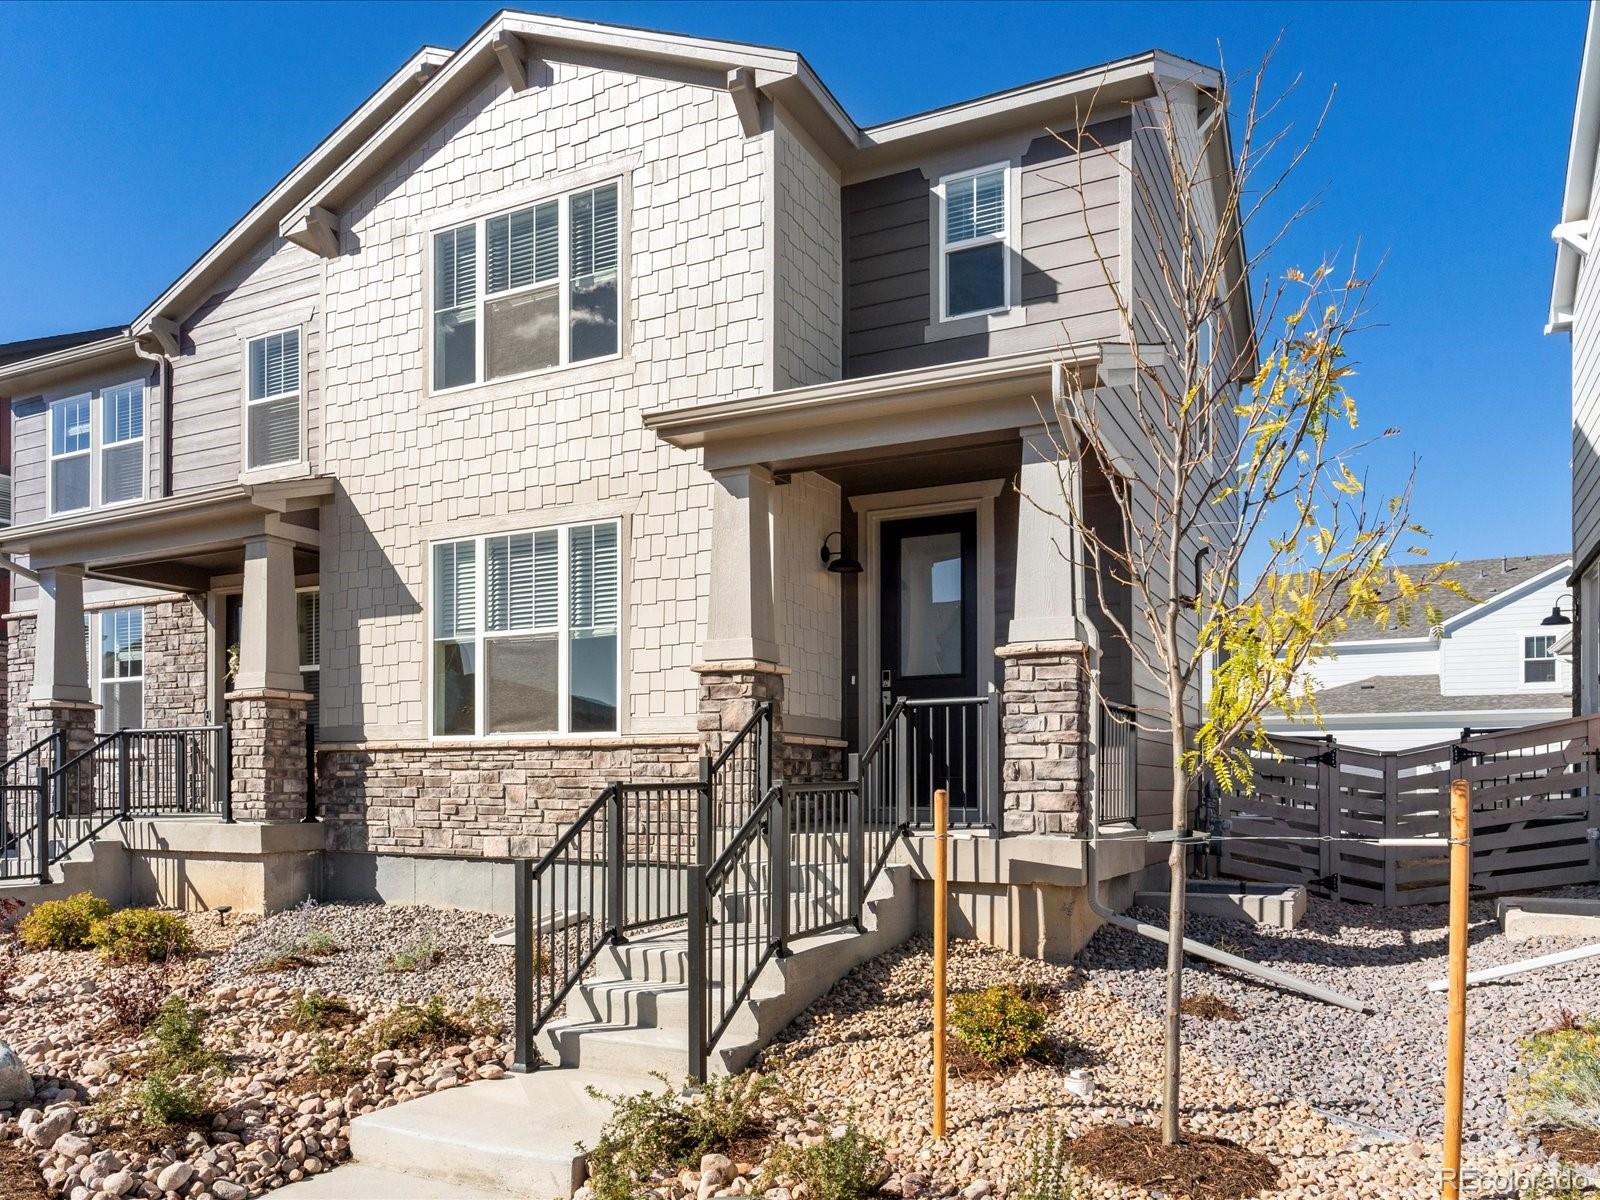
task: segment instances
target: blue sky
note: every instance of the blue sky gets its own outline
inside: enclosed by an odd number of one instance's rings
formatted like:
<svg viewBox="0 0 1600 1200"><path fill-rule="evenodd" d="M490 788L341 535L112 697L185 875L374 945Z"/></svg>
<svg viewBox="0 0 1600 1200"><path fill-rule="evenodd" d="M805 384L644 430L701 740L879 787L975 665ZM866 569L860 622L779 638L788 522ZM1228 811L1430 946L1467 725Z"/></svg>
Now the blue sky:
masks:
<svg viewBox="0 0 1600 1200"><path fill-rule="evenodd" d="M1322 201L1282 250L1279 267L1353 250L1387 261L1373 297L1375 326L1352 347L1361 369L1353 388L1368 430L1398 425L1405 432L1369 457L1374 486L1395 485L1414 454L1420 459L1415 515L1435 531L1435 556L1474 557L1569 548L1568 340L1542 335L1585 9L1578 1L1540 4L993 4L539 3L525 8L792 48L804 54L858 122L871 123L1158 46L1190 57L1244 67L1282 32L1277 81L1302 80L1285 112L1304 128L1333 85L1338 89L1327 131L1291 190ZM128 321L421 43L457 46L499 6L491 4L28 4L0 4L0 91L6 106L0 150L0 341Z"/></svg>

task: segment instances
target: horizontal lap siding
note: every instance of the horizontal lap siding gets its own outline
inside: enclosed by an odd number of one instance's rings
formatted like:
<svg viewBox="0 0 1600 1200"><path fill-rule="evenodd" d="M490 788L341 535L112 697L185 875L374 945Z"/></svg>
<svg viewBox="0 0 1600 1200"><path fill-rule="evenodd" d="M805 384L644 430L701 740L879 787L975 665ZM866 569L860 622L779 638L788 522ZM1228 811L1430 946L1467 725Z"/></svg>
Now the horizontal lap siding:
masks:
<svg viewBox="0 0 1600 1200"><path fill-rule="evenodd" d="M858 376L1050 347L1064 342L1116 336L1118 328L1113 292L1106 279L1120 272L1119 144L1127 140L1130 122L1124 117L1095 127L1100 146L1080 155L1052 135L1040 136L1021 159L1021 295L1027 318L1023 326L928 342L932 302L932 256L937 235L931 180L916 168L844 188L846 376Z"/></svg>
<svg viewBox="0 0 1600 1200"><path fill-rule="evenodd" d="M306 407L306 445L312 464L318 461L320 422L320 314L316 314L322 284L322 261L309 252L275 238L261 245L223 286L185 322L185 354L174 362L172 466L175 494L232 483L241 472L242 417L245 340L249 336L302 323L301 355Z"/></svg>

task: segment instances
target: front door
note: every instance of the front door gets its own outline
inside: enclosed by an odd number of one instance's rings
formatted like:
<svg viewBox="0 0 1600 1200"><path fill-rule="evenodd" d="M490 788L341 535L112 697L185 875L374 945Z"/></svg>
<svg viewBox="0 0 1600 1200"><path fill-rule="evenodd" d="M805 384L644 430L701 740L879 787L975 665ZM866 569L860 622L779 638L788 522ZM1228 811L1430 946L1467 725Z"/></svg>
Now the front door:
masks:
<svg viewBox="0 0 1600 1200"><path fill-rule="evenodd" d="M885 522L881 528L881 682L885 713L896 699L907 699L911 740L911 804L916 820L927 821L933 789L945 786L949 791L952 823L975 824L979 818L980 783L979 730L983 712L971 702L980 696L977 606L977 514L971 511Z"/></svg>

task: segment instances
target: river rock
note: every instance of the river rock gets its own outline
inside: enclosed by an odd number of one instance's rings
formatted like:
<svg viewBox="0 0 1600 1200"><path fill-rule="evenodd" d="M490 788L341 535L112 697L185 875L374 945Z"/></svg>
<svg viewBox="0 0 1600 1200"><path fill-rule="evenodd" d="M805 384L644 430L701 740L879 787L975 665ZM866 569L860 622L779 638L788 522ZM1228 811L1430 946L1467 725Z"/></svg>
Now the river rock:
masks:
<svg viewBox="0 0 1600 1200"><path fill-rule="evenodd" d="M11 1046L0 1041L0 1102L15 1102L29 1099L33 1092L32 1080L29 1072Z"/></svg>

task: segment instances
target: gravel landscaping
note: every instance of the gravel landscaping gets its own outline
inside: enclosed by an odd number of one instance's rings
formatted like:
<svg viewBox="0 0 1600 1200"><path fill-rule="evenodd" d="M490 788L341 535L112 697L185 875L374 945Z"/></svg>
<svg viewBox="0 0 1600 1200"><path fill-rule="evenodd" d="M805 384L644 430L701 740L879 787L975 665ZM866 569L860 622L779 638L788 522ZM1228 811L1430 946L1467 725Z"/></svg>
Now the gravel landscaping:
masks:
<svg viewBox="0 0 1600 1200"><path fill-rule="evenodd" d="M139 1195L150 1200L240 1200L327 1170L347 1157L350 1119L409 1098L505 1074L511 1051L504 1035L511 952L485 940L504 923L480 915L393 906L326 906L280 914L263 921L202 915L187 918L199 952L158 976L148 967L107 966L92 951L45 951L21 955L10 990L0 995L0 1040L10 1044L34 1079L31 1099L0 1103L0 1146L7 1188L19 1197L37 1194L13 1165L30 1159L49 1194L87 1200ZM165 990L205 1014L202 1054L211 1064L178 1071L176 1085L204 1098L205 1116L162 1126L151 1117L148 1083L162 1068L153 1033L118 1022L116 1009L142 988L145 1008ZM301 966L260 974L256 964L315 945ZM407 956L411 969L393 970L390 958L426 942L426 952Z"/></svg>
<svg viewBox="0 0 1600 1200"><path fill-rule="evenodd" d="M1241 1021L1186 1019L1187 1044L1211 1058L1231 1064L1264 1091L1305 1102L1334 1117L1361 1123L1403 1141L1440 1138L1446 996L1426 990L1428 982L1445 977L1447 962L1447 910L1442 906L1385 909L1313 899L1304 922L1293 932L1212 918L1191 918L1190 936L1368 1002L1377 1012L1371 1017L1268 988L1231 972L1198 965L1186 975L1188 993L1209 992L1238 1010ZM1580 961L1470 988L1468 1004L1467 1106L1464 1138L1469 1151L1530 1151L1514 1127L1504 1099L1518 1038L1557 1022L1563 1011L1600 1015L1600 966ZM1078 961L1095 981L1149 1018L1164 1010L1163 948L1109 925L1098 932ZM1500 933L1492 900L1472 904L1469 966L1473 969L1500 965L1583 944L1574 939L1508 940ZM1590 887L1555 894L1595 897L1600 890ZM1140 914L1164 926L1165 913Z"/></svg>

